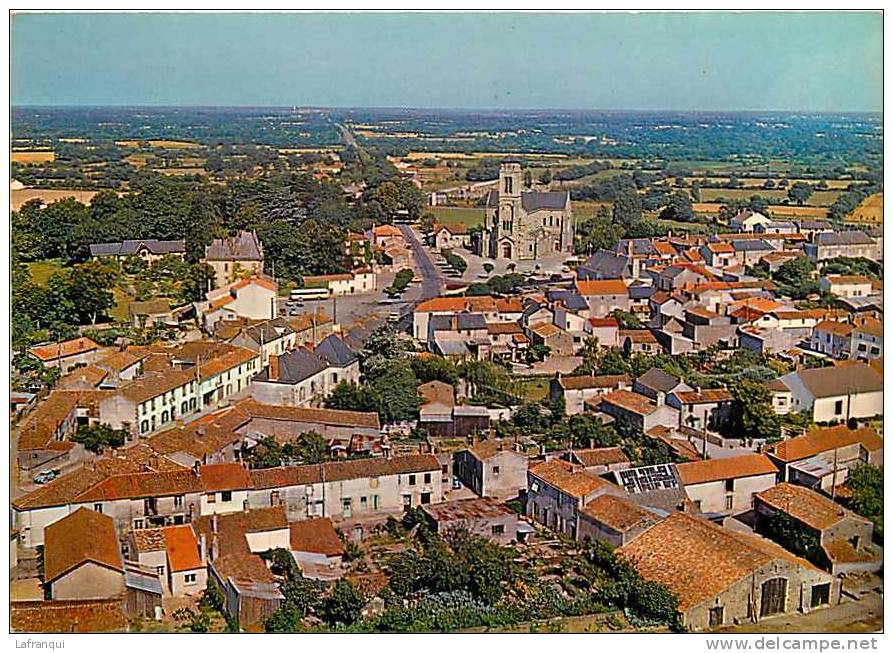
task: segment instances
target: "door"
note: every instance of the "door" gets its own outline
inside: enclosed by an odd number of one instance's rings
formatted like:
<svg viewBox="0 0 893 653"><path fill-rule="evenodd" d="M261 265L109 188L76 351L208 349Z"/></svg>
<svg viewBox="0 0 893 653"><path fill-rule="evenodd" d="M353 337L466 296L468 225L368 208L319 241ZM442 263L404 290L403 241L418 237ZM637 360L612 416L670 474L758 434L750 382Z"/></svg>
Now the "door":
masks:
<svg viewBox="0 0 893 653"><path fill-rule="evenodd" d="M717 627L723 625L724 615L724 608L721 606L717 607L709 609L709 627Z"/></svg>
<svg viewBox="0 0 893 653"><path fill-rule="evenodd" d="M828 583L814 585L811 590L811 599L810 606L813 608L829 604L830 600L830 584Z"/></svg>
<svg viewBox="0 0 893 653"><path fill-rule="evenodd" d="M784 612L786 594L787 592L787 579L783 578L775 578L765 581L762 585L760 615L762 617L778 614Z"/></svg>

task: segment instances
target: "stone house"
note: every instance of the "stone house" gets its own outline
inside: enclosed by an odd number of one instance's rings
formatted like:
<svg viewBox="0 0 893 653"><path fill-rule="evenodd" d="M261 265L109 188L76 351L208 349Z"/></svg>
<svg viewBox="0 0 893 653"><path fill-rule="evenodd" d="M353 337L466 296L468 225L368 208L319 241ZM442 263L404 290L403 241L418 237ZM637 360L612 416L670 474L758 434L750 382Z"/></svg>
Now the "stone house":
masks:
<svg viewBox="0 0 893 653"><path fill-rule="evenodd" d="M872 545L873 525L871 521L845 508L831 499L808 488L788 483L782 483L755 495L754 505L759 530L764 530L767 520L778 513L786 514L798 524L816 537L825 557L824 568L836 576L844 573L877 571L882 563L879 551Z"/></svg>
<svg viewBox="0 0 893 653"><path fill-rule="evenodd" d="M479 497L423 506L422 509L433 524L435 532L442 535L452 529L463 528L474 534L491 540L501 545L505 546L518 539L518 514L490 497Z"/></svg>
<svg viewBox="0 0 893 653"><path fill-rule="evenodd" d="M863 364L820 368L804 369L781 376L779 380L790 389L793 397L792 410L796 412L808 411L815 423L845 422L851 419L862 419L883 415L883 378L870 366Z"/></svg>
<svg viewBox="0 0 893 653"><path fill-rule="evenodd" d="M576 279L575 284L576 293L584 298L589 308L590 317L607 317L615 310L630 311L630 300L627 286L622 279L590 280L584 280Z"/></svg>
<svg viewBox="0 0 893 653"><path fill-rule="evenodd" d="M81 337L70 340L34 346L28 349L29 354L36 358L47 368L60 368L61 374L66 374L76 367L93 363L102 355L99 345L87 337Z"/></svg>
<svg viewBox="0 0 893 653"><path fill-rule="evenodd" d="M810 611L837 604L840 590L840 581L810 563L791 554L772 542L754 535L732 531L686 513L676 512L645 531L630 543L618 548L617 554L630 562L645 579L665 584L679 599L679 611L683 625L694 632L736 623L755 623L770 616Z"/></svg>
<svg viewBox="0 0 893 653"><path fill-rule="evenodd" d="M593 474L600 475L617 470L627 469L631 467L629 459L620 447L602 447L600 448L578 449L571 449L561 455L561 459L576 465L581 465L585 471Z"/></svg>
<svg viewBox="0 0 893 653"><path fill-rule="evenodd" d="M814 351L824 354L833 358L849 358L854 327L851 323L828 320L822 320L813 329L810 341L810 348Z"/></svg>
<svg viewBox="0 0 893 653"><path fill-rule="evenodd" d="M235 320L241 318L253 320L262 320L275 319L278 314L278 284L270 278L258 275L237 280L206 293L206 301L194 303L202 326L207 332L213 332L220 320Z"/></svg>
<svg viewBox="0 0 893 653"><path fill-rule="evenodd" d="M734 401L732 394L727 389L697 389L689 391L679 391L671 392L666 398L666 404L678 410L679 421L678 426L680 430L689 429L699 432L707 431L714 434L718 433L731 417Z"/></svg>
<svg viewBox="0 0 893 653"><path fill-rule="evenodd" d="M883 358L883 342L884 338L883 325L879 320L872 317L867 317L856 321L851 335L850 354L852 359L868 361L877 360Z"/></svg>
<svg viewBox="0 0 893 653"><path fill-rule="evenodd" d="M517 497L520 491L527 487L528 458L525 454L514 450L509 442L492 440L475 441L469 448L455 452L453 459L453 471L462 483L480 496L497 498L503 500Z"/></svg>
<svg viewBox="0 0 893 653"><path fill-rule="evenodd" d="M695 390L680 379L658 368L652 368L633 381L632 390L653 400L658 404L665 404L668 396L673 393L690 391Z"/></svg>
<svg viewBox="0 0 893 653"><path fill-rule="evenodd" d="M634 540L637 536L660 520L657 514L624 498L610 494L603 494L581 508L579 512L579 536L581 540L591 539L605 542L615 547L620 547Z"/></svg>
<svg viewBox="0 0 893 653"><path fill-rule="evenodd" d="M620 389L626 389L630 387L630 379L627 375L575 376L564 376L559 374L550 381L550 397L552 401L556 401L563 397L565 404L565 415L572 415L584 412L586 400Z"/></svg>
<svg viewBox="0 0 893 653"><path fill-rule="evenodd" d="M249 504L253 509L284 504L290 521L318 517L329 517L338 522L379 517L383 520L387 516L401 513L408 508L437 503L443 500L442 467L434 455L418 455L350 460L307 465L251 470L252 487L249 493Z"/></svg>
<svg viewBox="0 0 893 653"><path fill-rule="evenodd" d="M542 346L549 347L551 356L570 356L574 354L575 348L573 337L571 334L552 323L547 323L543 322L527 328L527 334L530 340L531 346Z"/></svg>
<svg viewBox="0 0 893 653"><path fill-rule="evenodd" d="M205 249L204 261L214 270L215 288L220 288L245 275L262 275L264 258L263 246L256 233L248 231L242 231L237 235L221 239L214 239Z"/></svg>
<svg viewBox="0 0 893 653"><path fill-rule="evenodd" d="M821 289L836 297L866 297L873 294L873 282L870 277L859 275L840 275L830 274L823 276L820 280L820 285Z"/></svg>
<svg viewBox="0 0 893 653"><path fill-rule="evenodd" d="M439 224L435 226L433 236L433 242L434 246L438 251L444 249L455 249L470 248L471 243L471 239L465 224L463 223L455 224Z"/></svg>
<svg viewBox="0 0 893 653"><path fill-rule="evenodd" d="M191 523L183 525L144 529L131 531L128 537L129 558L143 566L155 570L159 578L163 580L166 590L173 596L199 596L207 587L207 543L204 537L198 539Z"/></svg>
<svg viewBox="0 0 893 653"><path fill-rule="evenodd" d="M874 428L864 428L853 430L844 425L832 427L814 430L798 436L765 446L763 451L779 469L780 480L818 489L830 494L836 486L842 485L845 481L849 470L861 464L883 465L883 440Z"/></svg>
<svg viewBox="0 0 893 653"><path fill-rule="evenodd" d="M749 453L744 455L680 463L676 467L688 497L694 502L700 512L716 514L735 514L753 509L753 495L775 485L779 470L765 454Z"/></svg>
<svg viewBox="0 0 893 653"><path fill-rule="evenodd" d="M527 500L525 513L528 518L552 530L575 539L580 538L580 510L601 495L608 494L623 496L624 492L620 487L596 475L586 471L580 466L558 459L552 459L529 468L527 476Z"/></svg>
<svg viewBox="0 0 893 653"><path fill-rule="evenodd" d="M590 401L587 406L591 405L599 399L598 410L616 419L621 420L636 427L642 431L648 431L657 426L675 427L679 421L679 410L665 404L659 404L645 396L626 390L616 390Z"/></svg>
<svg viewBox="0 0 893 653"><path fill-rule="evenodd" d="M128 259L137 258L150 265L154 264L164 258L169 256L182 260L186 254L185 240L163 240L147 239L145 240L126 240L122 242L91 244L89 248L91 257L102 259L113 259L117 261L123 261Z"/></svg>
<svg viewBox="0 0 893 653"><path fill-rule="evenodd" d="M260 354L260 363L262 367L267 365L271 355L281 355L293 350L298 344L296 332L284 318L278 318L250 326L240 326L236 332L224 340L230 344L252 350Z"/></svg>
<svg viewBox="0 0 893 653"><path fill-rule="evenodd" d="M588 336L597 338L599 346L611 348L619 346L619 325L616 319L611 316L606 318L589 318L584 324L584 331Z"/></svg>
<svg viewBox="0 0 893 653"><path fill-rule="evenodd" d="M803 249L806 255L814 261L821 261L841 257L858 258L862 257L876 262L883 258L883 250L876 239L862 231L845 231L839 232L815 233L811 241L804 244Z"/></svg>
<svg viewBox="0 0 893 653"><path fill-rule="evenodd" d="M118 543L114 522L110 517L86 508L81 508L46 527L44 550L44 584L51 600L62 600L106 599L122 595L125 591L125 577L123 559Z"/></svg>

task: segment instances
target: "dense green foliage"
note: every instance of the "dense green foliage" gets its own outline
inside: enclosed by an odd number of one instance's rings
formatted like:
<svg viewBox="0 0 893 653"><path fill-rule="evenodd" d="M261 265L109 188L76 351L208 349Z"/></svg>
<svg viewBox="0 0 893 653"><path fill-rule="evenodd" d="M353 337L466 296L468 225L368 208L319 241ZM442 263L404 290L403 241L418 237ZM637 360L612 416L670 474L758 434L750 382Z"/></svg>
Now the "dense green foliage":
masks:
<svg viewBox="0 0 893 653"><path fill-rule="evenodd" d="M243 451L243 458L250 468L265 468L279 466L286 464L314 464L324 462L330 459L326 439L316 431L309 431L300 434L294 439L281 444L271 436L264 437L253 447Z"/></svg>
<svg viewBox="0 0 893 653"><path fill-rule="evenodd" d="M883 538L883 467L866 464L862 464L849 471L845 485L852 491L852 496L847 503L849 508L871 520L874 524L876 533L879 537Z"/></svg>
<svg viewBox="0 0 893 653"><path fill-rule="evenodd" d="M80 426L75 433L70 436L71 441L83 444L86 449L94 453L101 453L107 449L120 447L124 445L128 433L126 429L114 429L107 424L99 424L95 425Z"/></svg>

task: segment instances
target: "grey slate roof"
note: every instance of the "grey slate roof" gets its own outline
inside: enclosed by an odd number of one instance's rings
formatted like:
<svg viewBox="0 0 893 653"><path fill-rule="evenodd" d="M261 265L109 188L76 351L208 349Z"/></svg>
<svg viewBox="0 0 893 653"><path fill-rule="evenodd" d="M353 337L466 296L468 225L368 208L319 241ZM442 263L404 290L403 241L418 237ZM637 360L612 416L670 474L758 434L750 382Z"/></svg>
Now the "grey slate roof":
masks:
<svg viewBox="0 0 893 653"><path fill-rule="evenodd" d="M635 300L640 299L647 299L653 296L656 291L654 286L638 284L634 284L628 287L629 298Z"/></svg>
<svg viewBox="0 0 893 653"><path fill-rule="evenodd" d="M818 245L869 245L874 244L874 240L864 232L860 231L846 231L844 232L833 232L819 233L814 236L813 242Z"/></svg>
<svg viewBox="0 0 893 653"><path fill-rule="evenodd" d="M250 327L245 330L246 335L258 344L271 342L285 336L295 333L294 330L284 318L276 318Z"/></svg>
<svg viewBox="0 0 893 653"><path fill-rule="evenodd" d="M776 249L763 240L734 240L732 243L733 248L737 251L774 251Z"/></svg>
<svg viewBox="0 0 893 653"><path fill-rule="evenodd" d="M209 260L263 260L263 248L255 232L243 231L236 236L224 239L215 239L206 247L205 258Z"/></svg>
<svg viewBox="0 0 893 653"><path fill-rule="evenodd" d="M795 376L799 376L800 381L815 398L835 397L851 393L858 393L879 392L883 390L883 379L874 369L867 365L852 365L852 366L805 369L785 375L781 380Z"/></svg>
<svg viewBox="0 0 893 653"><path fill-rule="evenodd" d="M629 260L627 256L623 254L619 254L605 249L601 249L590 256L578 269L578 276L582 278L603 280L606 279L618 279L629 275Z"/></svg>
<svg viewBox="0 0 893 653"><path fill-rule="evenodd" d="M654 255L659 254L650 239L646 238L635 238L633 239L620 239L614 251L620 254L628 253L628 248L632 243L632 253L636 255Z"/></svg>
<svg viewBox="0 0 893 653"><path fill-rule="evenodd" d="M568 310L584 310L589 307L585 299L577 293L567 290L550 290L547 294L550 300L562 303Z"/></svg>
<svg viewBox="0 0 893 653"><path fill-rule="evenodd" d="M797 224L801 230L815 230L832 229L833 227L830 222L821 220L800 220Z"/></svg>
<svg viewBox="0 0 893 653"><path fill-rule="evenodd" d="M144 240L126 240L122 242L93 244L89 246L91 256L134 256L144 246L150 253L158 255L185 253L185 240L169 240L165 241L152 239Z"/></svg>
<svg viewBox="0 0 893 653"><path fill-rule="evenodd" d="M658 368L652 368L644 374L636 379L638 383L654 390L666 393L670 392L674 388L680 383L680 380Z"/></svg>
<svg viewBox="0 0 893 653"><path fill-rule="evenodd" d="M568 191L551 191L545 192L533 191L521 192L522 208L529 213L539 210L560 210L565 208L568 200Z"/></svg>
<svg viewBox="0 0 893 653"><path fill-rule="evenodd" d="M429 318L429 322L433 331L478 330L486 330L486 322L482 314L476 313L457 313L459 314L437 315L433 315Z"/></svg>
<svg viewBox="0 0 893 653"><path fill-rule="evenodd" d="M315 354L329 363L330 365L338 367L345 367L358 359L356 353L347 346L338 336L331 334L318 344L314 350Z"/></svg>
<svg viewBox="0 0 893 653"><path fill-rule="evenodd" d="M328 367L327 363L314 353L302 348L295 350L279 356L279 377L273 381L269 377L269 367L264 368L253 380L257 381L265 381L275 383L296 384L324 370Z"/></svg>

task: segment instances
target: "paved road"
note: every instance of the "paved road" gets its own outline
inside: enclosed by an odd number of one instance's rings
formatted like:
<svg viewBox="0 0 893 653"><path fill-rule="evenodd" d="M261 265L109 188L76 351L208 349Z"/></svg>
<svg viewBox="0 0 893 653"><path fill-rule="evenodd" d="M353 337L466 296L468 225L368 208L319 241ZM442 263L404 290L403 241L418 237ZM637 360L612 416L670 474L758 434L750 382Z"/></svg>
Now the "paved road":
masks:
<svg viewBox="0 0 893 653"><path fill-rule="evenodd" d="M407 225L403 224L399 227L406 241L410 245L423 280L420 301L439 296L444 284L444 278L441 272L434 263L428 250L421 242L415 232Z"/></svg>

